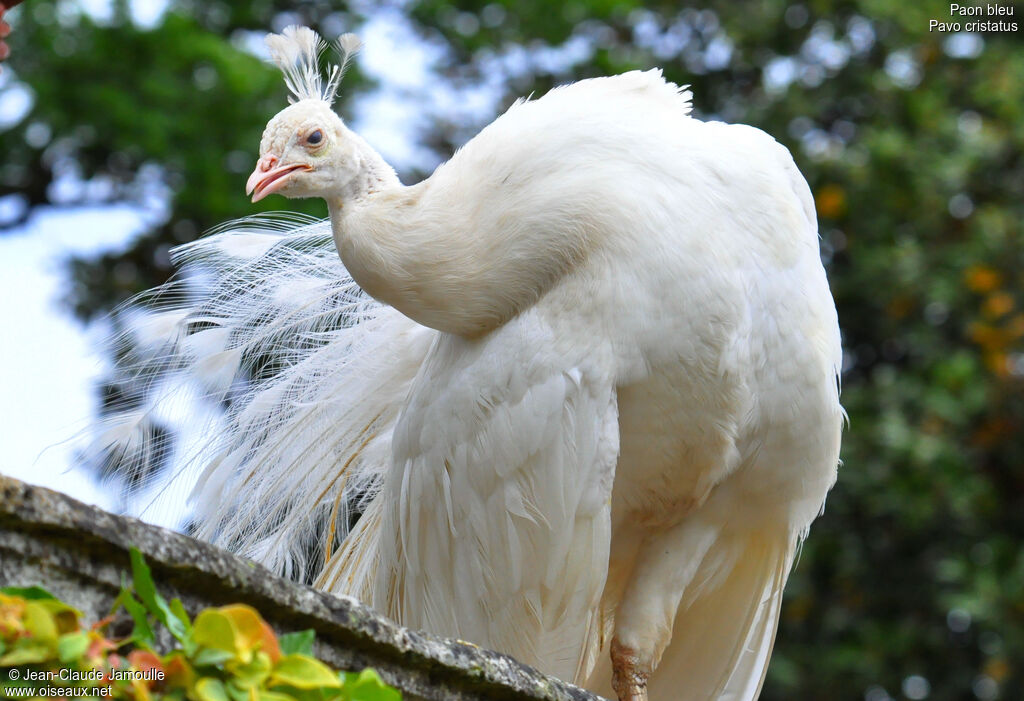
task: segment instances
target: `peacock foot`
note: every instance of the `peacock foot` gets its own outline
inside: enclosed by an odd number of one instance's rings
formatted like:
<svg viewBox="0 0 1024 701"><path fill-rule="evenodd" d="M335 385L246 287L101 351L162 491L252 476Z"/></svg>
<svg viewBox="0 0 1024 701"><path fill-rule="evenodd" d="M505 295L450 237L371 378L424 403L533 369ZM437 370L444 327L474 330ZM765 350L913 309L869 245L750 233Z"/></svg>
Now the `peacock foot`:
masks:
<svg viewBox="0 0 1024 701"><path fill-rule="evenodd" d="M613 672L612 677L612 685L618 697L618 701L648 701L647 688L647 681L650 674L650 670L642 666L636 651L621 644L617 638L612 641L610 651Z"/></svg>

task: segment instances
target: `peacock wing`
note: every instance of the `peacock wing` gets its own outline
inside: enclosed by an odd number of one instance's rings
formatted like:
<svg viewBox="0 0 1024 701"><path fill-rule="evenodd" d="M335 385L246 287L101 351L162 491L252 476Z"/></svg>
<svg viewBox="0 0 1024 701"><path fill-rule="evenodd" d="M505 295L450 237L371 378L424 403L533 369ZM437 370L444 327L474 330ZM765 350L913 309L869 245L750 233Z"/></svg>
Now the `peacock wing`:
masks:
<svg viewBox="0 0 1024 701"><path fill-rule="evenodd" d="M448 334L439 335L413 387L393 437L394 465L384 484L374 605L408 626L463 639L504 652L565 680L583 680L599 645L598 608L607 572L610 531L610 497L619 445L616 399L608 357L597 347L566 347L561 335L537 313L528 312L481 339L469 340Z"/></svg>

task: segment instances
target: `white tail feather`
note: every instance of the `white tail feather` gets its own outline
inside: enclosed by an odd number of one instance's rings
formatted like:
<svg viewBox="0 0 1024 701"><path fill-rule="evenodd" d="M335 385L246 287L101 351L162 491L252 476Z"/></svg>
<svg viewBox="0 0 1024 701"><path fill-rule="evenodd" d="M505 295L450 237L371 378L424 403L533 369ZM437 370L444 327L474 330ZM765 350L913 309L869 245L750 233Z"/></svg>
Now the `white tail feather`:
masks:
<svg viewBox="0 0 1024 701"><path fill-rule="evenodd" d="M345 537L353 508L362 512L371 501L390 458L391 430L409 385L436 334L366 296L353 282L336 255L328 223L289 216L263 217L238 221L174 252L185 273L180 280L142 297L148 313L133 312L122 318L124 354L117 381L137 389L123 407L109 412L92 447L92 454L114 466L145 462L157 447L145 427L158 408L199 386L214 403L230 400L224 429L207 436L193 457L206 467L192 494L198 536L259 560L277 572L297 578L318 577L335 544ZM181 475L196 472L176 463Z"/></svg>

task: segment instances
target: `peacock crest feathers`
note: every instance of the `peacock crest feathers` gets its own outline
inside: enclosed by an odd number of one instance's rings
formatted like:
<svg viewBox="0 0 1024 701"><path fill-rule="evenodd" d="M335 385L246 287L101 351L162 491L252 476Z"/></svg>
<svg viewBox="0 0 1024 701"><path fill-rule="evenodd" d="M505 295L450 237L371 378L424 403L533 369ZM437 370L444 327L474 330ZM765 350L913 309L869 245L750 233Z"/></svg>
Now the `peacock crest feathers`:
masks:
<svg viewBox="0 0 1024 701"><path fill-rule="evenodd" d="M321 100L331 105L336 96L343 76L351 59L362 45L357 35L347 33L342 35L332 43L340 58L340 63L327 65L325 73L320 67L320 58L329 45L311 28L293 25L286 28L279 34L269 34L266 38L266 43L273 61L283 73L286 85L292 94L288 100L292 103L303 100Z"/></svg>

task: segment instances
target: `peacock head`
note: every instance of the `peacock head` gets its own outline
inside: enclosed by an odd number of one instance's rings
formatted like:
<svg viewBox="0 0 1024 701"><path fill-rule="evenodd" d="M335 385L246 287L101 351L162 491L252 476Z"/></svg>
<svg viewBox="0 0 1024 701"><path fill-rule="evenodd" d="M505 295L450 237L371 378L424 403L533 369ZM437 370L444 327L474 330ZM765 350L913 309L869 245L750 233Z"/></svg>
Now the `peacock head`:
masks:
<svg viewBox="0 0 1024 701"><path fill-rule="evenodd" d="M269 35L266 41L272 58L284 74L286 83L292 95L289 99L292 104L273 117L264 131L260 146L260 157L246 187L254 203L275 192L293 198L336 196L352 189L364 167L360 157L362 140L347 127L331 107L349 59L359 48L359 40L352 34L343 35L335 43L341 58L340 64L329 65L326 76L321 73L318 60L327 45L311 28L291 26L278 35Z"/></svg>

